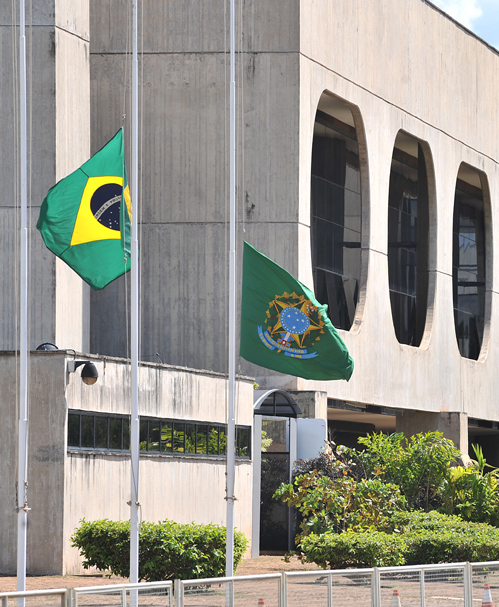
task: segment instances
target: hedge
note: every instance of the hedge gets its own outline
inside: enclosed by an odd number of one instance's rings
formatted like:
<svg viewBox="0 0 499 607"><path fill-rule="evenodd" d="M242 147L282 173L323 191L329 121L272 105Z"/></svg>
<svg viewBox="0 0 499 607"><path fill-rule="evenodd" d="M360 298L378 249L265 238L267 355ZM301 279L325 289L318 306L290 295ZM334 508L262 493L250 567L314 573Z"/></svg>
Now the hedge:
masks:
<svg viewBox="0 0 499 607"><path fill-rule="evenodd" d="M467 561L471 562L494 561L499 560L499 529L484 523L472 523L464 521L459 516L449 516L434 512L415 511L395 514L392 518L392 533L373 531L358 532L348 531L339 534L327 533L320 535L313 534L303 538L299 545L305 561L314 562L321 567L335 569L339 568L431 564L461 562Z"/></svg>
<svg viewBox="0 0 499 607"><path fill-rule="evenodd" d="M499 559L499 529L485 523L475 523L464 521L460 517L441 514L435 511L427 513L419 511L414 511L409 513L399 514L392 519L404 529L404 538L408 543L407 564L423 564L449 562L470 562L495 561Z"/></svg>
<svg viewBox="0 0 499 607"><path fill-rule="evenodd" d="M179 524L169 520L156 523L144 522L140 525L139 540L139 579L146 581L160 581L172 579L193 579L225 576L226 566L226 527L215 525ZM130 543L130 521L111 521L106 519L90 522L83 519L71 538L72 546L77 547L84 560L82 564L85 569L94 567L121 577L129 577ZM234 531L234 569L236 569L248 545L248 541L241 532Z"/></svg>
<svg viewBox="0 0 499 607"><path fill-rule="evenodd" d="M339 569L351 567L395 566L404 565L407 549L407 545L404 539L399 535L375 531L355 532L350 530L339 534L328 532L320 535L312 534L302 539L300 546L305 562L313 562L324 568L333 569Z"/></svg>

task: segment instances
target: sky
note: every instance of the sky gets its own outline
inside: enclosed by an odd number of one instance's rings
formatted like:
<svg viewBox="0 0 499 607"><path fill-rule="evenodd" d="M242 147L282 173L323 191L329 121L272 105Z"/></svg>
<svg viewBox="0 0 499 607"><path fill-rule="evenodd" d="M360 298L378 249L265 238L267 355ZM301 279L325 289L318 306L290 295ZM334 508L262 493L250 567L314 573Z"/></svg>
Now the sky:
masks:
<svg viewBox="0 0 499 607"><path fill-rule="evenodd" d="M434 4L477 35L489 44L499 50L499 0L429 0Z"/></svg>

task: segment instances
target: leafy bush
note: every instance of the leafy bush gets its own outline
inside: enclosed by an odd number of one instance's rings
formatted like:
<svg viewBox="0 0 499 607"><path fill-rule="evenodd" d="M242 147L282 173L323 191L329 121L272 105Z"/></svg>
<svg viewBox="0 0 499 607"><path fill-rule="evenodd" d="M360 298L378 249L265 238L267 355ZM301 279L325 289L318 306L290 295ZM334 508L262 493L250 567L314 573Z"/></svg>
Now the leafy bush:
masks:
<svg viewBox="0 0 499 607"><path fill-rule="evenodd" d="M302 539L300 546L302 553L302 559L306 562L313 562L324 568L333 569L352 567L397 566L404 564L408 547L404 539L399 535L375 531L363 532L346 531L340 534L326 533L320 535L312 534Z"/></svg>
<svg viewBox="0 0 499 607"><path fill-rule="evenodd" d="M171 579L193 579L225 576L226 554L226 528L216 525L180 524L167 520L156 523L141 523L139 537L139 579L147 581L159 581ZM84 559L82 564L85 569L92 567L123 577L129 577L130 539L130 521L111 521L106 519L90 522L83 519L71 538L72 546L77 547ZM247 540L241 532L236 531L234 535L234 569L239 564L248 544Z"/></svg>
<svg viewBox="0 0 499 607"><path fill-rule="evenodd" d="M404 532L404 538L408 546L407 559L406 564L421 564L470 561L471 562L494 561L499 559L499 529L484 523L473 523L464 521L458 516L449 516L434 512L427 513L418 511L407 513L398 513L392 520L394 528Z"/></svg>
<svg viewBox="0 0 499 607"><path fill-rule="evenodd" d="M340 534L326 533L320 535L312 534L301 539L300 547L303 559L308 562L314 562L320 566L334 569L350 567L409 565L440 563L494 561L499 560L499 529L483 523L472 523L464 521L459 516L449 516L434 512L413 511L396 513L392 518L392 533L371 531L367 532L357 532L350 530Z"/></svg>
<svg viewBox="0 0 499 607"><path fill-rule="evenodd" d="M365 477L362 470L357 470L358 466L353 460L351 456L352 451L356 454L356 452L345 447L341 445L336 445L332 442L326 440L326 447L314 458L303 460L296 460L293 465L292 476L292 482L299 476L315 471L319 474L333 479L348 475L358 480Z"/></svg>
<svg viewBox="0 0 499 607"><path fill-rule="evenodd" d="M363 469L367 478L377 477L386 482L398 485L406 498L409 508L421 508L427 510L441 504L441 493L449 474L451 465L459 460L461 455L451 440L445 438L441 432L418 433L407 439L402 432L387 435L380 432L359 438L358 442L365 447L365 451L356 453L351 449L351 455Z"/></svg>
<svg viewBox="0 0 499 607"><path fill-rule="evenodd" d="M499 470L487 464L481 447L477 445L472 445L477 460L472 460L467 467L457 466L451 469L445 483L443 492L444 498L444 509L446 513L451 514L458 513L463 519L475 522L486 522L497 526L499 522L499 487L498 480ZM491 468L490 472L485 472L485 468Z"/></svg>
<svg viewBox="0 0 499 607"><path fill-rule="evenodd" d="M274 495L275 499L280 499L291 507L296 507L301 516L300 526L302 533L297 536L297 542L310 533L339 532L349 529L362 530L370 529L381 530L390 524L390 519L393 514L405 508L405 500L397 486L384 483L377 479L363 479L357 482L352 478L345 475L338 478L331 478L314 471L297 477L293 484L281 484Z"/></svg>

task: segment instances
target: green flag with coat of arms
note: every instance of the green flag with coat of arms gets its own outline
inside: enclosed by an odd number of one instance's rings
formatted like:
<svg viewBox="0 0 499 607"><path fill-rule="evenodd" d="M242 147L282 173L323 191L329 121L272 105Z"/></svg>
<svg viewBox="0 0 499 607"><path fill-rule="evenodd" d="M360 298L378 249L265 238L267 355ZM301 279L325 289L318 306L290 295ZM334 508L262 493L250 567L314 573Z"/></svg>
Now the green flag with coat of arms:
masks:
<svg viewBox="0 0 499 607"><path fill-rule="evenodd" d="M250 362L282 373L315 380L349 380L353 371L353 361L344 342L327 316L327 306L317 302L312 291L287 272L245 241L244 246L241 321L240 355Z"/></svg>

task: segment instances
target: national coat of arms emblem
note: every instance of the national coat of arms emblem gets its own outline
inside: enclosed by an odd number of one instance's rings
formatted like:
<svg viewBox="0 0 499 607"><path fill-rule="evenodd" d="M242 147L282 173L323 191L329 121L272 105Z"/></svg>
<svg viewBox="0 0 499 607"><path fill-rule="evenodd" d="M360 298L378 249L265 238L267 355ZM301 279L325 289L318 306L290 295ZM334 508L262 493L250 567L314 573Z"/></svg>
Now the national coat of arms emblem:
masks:
<svg viewBox="0 0 499 607"><path fill-rule="evenodd" d="M294 292L290 294L284 292L281 296L276 296L269 304L269 308L266 313L267 318L265 321L266 329L262 326L258 326L259 337L264 345L271 350L275 350L279 353L283 352L286 356L304 359L318 357L317 352L309 350L324 332L324 322L321 314L313 303L302 295L298 295Z"/></svg>

